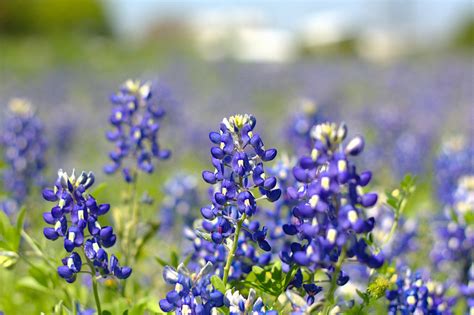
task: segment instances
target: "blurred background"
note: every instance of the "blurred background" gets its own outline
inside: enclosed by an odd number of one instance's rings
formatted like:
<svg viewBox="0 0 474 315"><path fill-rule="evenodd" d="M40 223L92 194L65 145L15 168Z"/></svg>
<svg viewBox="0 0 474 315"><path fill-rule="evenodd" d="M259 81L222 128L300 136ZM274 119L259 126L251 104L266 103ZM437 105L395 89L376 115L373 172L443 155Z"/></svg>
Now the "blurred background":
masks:
<svg viewBox="0 0 474 315"><path fill-rule="evenodd" d="M452 194L461 175L472 174L474 163L471 151L462 151L474 145L474 98L473 91L474 13L472 0L409 0L252 1L52 0L0 0L0 126L4 126L9 99L23 96L32 102L45 127L48 146L46 176L51 184L58 168L95 171L99 182L106 182L108 187L98 192L98 199L117 205L124 187L119 174L107 179L102 170L114 145L106 141L105 132L110 129L109 118L112 108L109 98L127 78L155 82L154 94L167 112L160 133L160 145L172 150L172 159L158 163L155 174L141 177L140 190L146 190L157 202L143 221L152 220L157 214L180 217L169 204L174 190L185 196L187 190L172 180L186 174L191 174L190 186L201 199L187 210L195 217L205 201L205 186L199 178L202 170L210 167L208 132L218 129L221 119L237 113L251 113L257 117L257 130L268 148L277 147L280 156L300 154L301 143L314 123L326 121L347 122L350 137L362 133L366 140L365 152L357 162L361 169L371 169L374 174L374 186L379 192L394 187L407 172L417 175L417 191L406 211L408 218L422 217L420 228L423 245L414 252L413 267L425 266L432 243L425 241L434 235L426 223L442 212L443 196ZM154 258L157 248L166 260L172 248L181 251L182 227L176 224L174 234L157 236L142 265L134 266L143 288L160 292L137 294L149 298L150 307L157 308L156 297L163 296L164 284ZM22 295L19 290L0 294L0 305L6 313L21 308L23 313L37 313L51 307L50 289L38 293L38 285L23 282L20 287L30 289L35 295ZM44 201L32 203L36 211L28 216L36 225L36 236L41 235L42 222L41 213L49 207ZM116 305L115 292L110 290L107 300ZM7 274L2 282L17 281L14 274ZM57 243L49 249L58 251L61 244ZM30 195L37 200L41 194L35 192ZM83 298L91 292L82 288ZM449 266L446 276L456 268Z"/></svg>
<svg viewBox="0 0 474 315"><path fill-rule="evenodd" d="M291 150L285 134L293 116L310 111L320 112L325 119L348 122L354 132L364 132L388 159L404 160L392 162L381 159L396 175L407 171L418 172L443 138L458 134L472 135L472 56L474 40L473 3L468 0L436 1L423 0L405 1L240 1L235 3L220 1L85 0L81 1L41 0L22 1L2 0L0 4L0 106L5 109L10 97L19 96L31 99L45 123L53 146L51 168L80 166L97 170L107 160L104 134L110 109L108 97L127 78L154 80L168 91L177 102L169 109L163 137L176 153L175 161L185 157L181 152L192 151L207 157L207 132L216 127L221 118L239 112L251 112L257 116L268 143ZM409 154L396 154L398 149Z"/></svg>

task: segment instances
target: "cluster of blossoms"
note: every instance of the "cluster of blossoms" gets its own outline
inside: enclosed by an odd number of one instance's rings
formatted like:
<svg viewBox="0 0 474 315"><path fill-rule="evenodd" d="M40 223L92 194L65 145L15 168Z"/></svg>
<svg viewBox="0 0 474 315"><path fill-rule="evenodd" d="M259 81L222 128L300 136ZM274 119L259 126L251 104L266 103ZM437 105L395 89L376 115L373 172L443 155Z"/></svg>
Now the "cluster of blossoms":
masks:
<svg viewBox="0 0 474 315"><path fill-rule="evenodd" d="M37 185L42 186L43 182L42 173L46 163L45 156L47 146L44 137L43 125L37 116L31 104L25 100L21 99L12 99L9 104L9 109L6 120L1 134L0 141L4 151L4 159L8 166L3 173L3 178L5 190L10 193L12 198L17 205L13 205L14 208L25 200L32 186Z"/></svg>
<svg viewBox="0 0 474 315"><path fill-rule="evenodd" d="M437 237L431 254L434 264L452 275L452 263L459 263L461 272L458 280L464 283L467 282L469 266L474 262L474 253L471 248L474 248L474 226L472 221L469 217L474 211L474 175L460 177L457 188L452 197L452 206L446 206L445 219L438 223L437 230Z"/></svg>
<svg viewBox="0 0 474 315"><path fill-rule="evenodd" d="M104 171L109 174L113 173L121 168L124 178L126 182L132 182L136 179L134 171L136 162L136 168L147 173L152 173L154 169L153 159L167 159L170 155L170 151L162 149L158 143L158 132L160 128L160 119L164 116L165 112L161 103L152 96L151 83L142 83L138 81L127 80L118 93L111 96L111 101L114 107L110 116L110 122L113 126L113 130L107 132L107 139L115 144L115 149L109 154L112 164L105 166Z"/></svg>
<svg viewBox="0 0 474 315"><path fill-rule="evenodd" d="M233 292L231 290L227 290L225 296L224 303L229 309L229 315L243 315L247 314L260 315L276 315L279 313L275 311L266 311L265 306L261 298L256 296L256 293L254 289L250 289L247 298L241 295L239 291L237 290Z"/></svg>
<svg viewBox="0 0 474 315"><path fill-rule="evenodd" d="M293 174L300 185L296 187L288 187L287 192L291 198L297 201L297 205L293 208L291 220L288 224L283 225L284 232L289 235L297 235L299 241L293 243L281 252L281 258L284 263L291 265L305 266L314 271L321 268L327 271L328 277L332 279L336 278L337 285L341 286L348 282L349 278L340 268L336 268L336 262L341 262L347 257L354 257L361 263L371 268L380 268L384 261L382 253L374 253L369 247L364 238L374 228L375 220L372 216L368 219L364 209L373 206L377 200L377 193L364 193L362 187L366 186L371 180L371 172L365 171L359 174L354 164L348 157L357 155L363 151L364 141L361 137L355 137L344 146L343 142L346 137L347 129L344 124L324 123L313 127L311 134L313 141L313 146L309 155L302 156L293 170Z"/></svg>
<svg viewBox="0 0 474 315"><path fill-rule="evenodd" d="M192 226L193 221L195 218L193 214L193 210L199 203L199 193L197 187L197 180L194 176L187 174L179 173L166 182L163 189L164 195L164 199L160 208L161 220L161 232L166 233L172 230L176 225L177 218L182 218L183 222L180 222L186 226Z"/></svg>
<svg viewBox="0 0 474 315"><path fill-rule="evenodd" d="M422 274L419 272L412 273L410 269L406 268L401 268L402 271L397 275L394 275L395 288L386 292L386 297L389 301L388 312L389 315L405 314L432 314L436 315L447 314L453 314L451 308L455 302L455 298L448 298L444 296L445 289L442 285L423 278Z"/></svg>
<svg viewBox="0 0 474 315"><path fill-rule="evenodd" d="M275 188L277 182L275 177L266 177L263 163L274 159L277 153L276 149L265 149L262 141L259 135L253 132L256 122L255 118L250 115L237 115L223 120L219 132L211 132L209 136L211 141L217 145L211 148L212 163L215 167L215 171L204 171L202 175L205 181L215 187L211 198L212 204L201 209L201 213L204 218L203 228L210 233L213 242L220 244L234 234L237 222L241 222L253 216L257 211L257 200L254 195L258 193L271 202L277 201L281 194L281 190ZM264 251L270 251L270 246L265 239L266 233L266 228L259 229L258 224L254 224L253 229L247 224L244 230L252 232L252 238Z"/></svg>
<svg viewBox="0 0 474 315"><path fill-rule="evenodd" d="M444 143L441 149L441 152L437 158L435 167L437 195L443 205L447 205L452 204L458 182L461 177L470 174L474 174L474 159L472 158L474 155L474 148L468 144L466 139L460 136L459 137L455 137Z"/></svg>
<svg viewBox="0 0 474 315"><path fill-rule="evenodd" d="M125 279L129 277L132 271L130 267L120 267L117 258L113 255L109 258L105 249L115 245L116 237L111 226L101 226L98 221L99 217L107 213L110 208L110 204L98 204L92 195L88 194L87 190L93 185L95 179L92 172L87 173L82 172L77 178L73 170L71 176L59 169L57 181L53 189L43 189L43 196L45 200L56 203L49 212L43 214L44 221L53 226L44 228L44 236L50 240L55 240L61 237L64 241L64 248L70 255L62 260L63 265L58 268L58 274L68 282L74 282L83 265L83 257L92 269L94 275L105 277L113 275L119 279ZM90 235L85 235L86 228ZM77 249L82 250L78 254Z"/></svg>
<svg viewBox="0 0 474 315"><path fill-rule="evenodd" d="M177 270L171 267L166 266L163 271L163 278L167 284L174 285L174 289L167 293L166 297L159 302L160 308L165 312L175 311L176 314L191 314L202 315L211 314L214 308L224 306L224 295L220 292L212 287L210 280L213 269L212 263L208 262L203 268L196 273L192 273L182 264L178 266Z"/></svg>

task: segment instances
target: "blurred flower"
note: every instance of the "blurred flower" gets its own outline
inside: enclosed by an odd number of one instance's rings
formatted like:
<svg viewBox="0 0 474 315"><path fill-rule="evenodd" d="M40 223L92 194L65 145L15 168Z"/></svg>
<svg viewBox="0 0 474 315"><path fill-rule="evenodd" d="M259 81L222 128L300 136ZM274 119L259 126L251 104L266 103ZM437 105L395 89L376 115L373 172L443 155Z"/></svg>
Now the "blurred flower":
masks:
<svg viewBox="0 0 474 315"><path fill-rule="evenodd" d="M394 223L394 211L384 204L382 204L367 210L367 214L374 217L377 224L372 232L372 236L377 244L383 244L384 256L386 260L390 262L394 261L405 261L407 254L414 252L419 249L419 242L417 238L419 231L418 221L410 218L408 219L402 216L398 218L398 223L396 233L396 237L393 237L386 243L386 236L389 235Z"/></svg>
<svg viewBox="0 0 474 315"><path fill-rule="evenodd" d="M105 166L104 171L109 174L114 172L121 168L126 183L135 181L135 163L137 169L147 173L152 173L154 169L153 161L155 158L160 159L168 159L171 151L162 149L158 143L158 134L160 127L159 121L165 114L162 103L159 95L153 96L151 83L142 83L138 81L127 80L118 93L111 96L111 101L114 106L110 118L110 122L114 129L107 132L107 139L115 144L115 149L108 155L113 163Z"/></svg>
<svg viewBox="0 0 474 315"><path fill-rule="evenodd" d="M472 215L474 212L474 176L460 177L457 188L452 197L453 203L451 206L446 206L444 219L438 222L435 226L437 234L431 254L435 266L444 271L452 278L459 272L458 280L461 283L467 283L468 279L468 270L474 259L474 254L472 249L474 248L474 225L472 219ZM453 264L457 264L459 268L455 268L456 272L453 269Z"/></svg>
<svg viewBox="0 0 474 315"><path fill-rule="evenodd" d="M177 221L186 226L192 226L193 222L195 218L194 211L200 204L199 195L197 184L197 179L191 175L183 173L178 173L166 182L163 189L164 199L160 208L161 220L161 232L166 234L173 230L176 226Z"/></svg>
<svg viewBox="0 0 474 315"><path fill-rule="evenodd" d="M0 143L4 150L4 157L7 167L3 173L3 178L5 190L11 194L11 198L18 204L15 207L11 202L5 203L6 209L12 210L16 209L24 202L33 186L43 186L43 181L42 172L46 164L46 150L47 146L44 134L43 126L31 104L27 101L22 99L12 99L9 104L9 109L7 116L0 138Z"/></svg>
<svg viewBox="0 0 474 315"><path fill-rule="evenodd" d="M389 301L388 314L394 315L399 314L453 314L451 308L456 299L445 297L444 295L446 288L440 284L423 278L420 272L412 273L411 270L405 267L401 267L398 275L394 275L395 288L386 292L386 297Z"/></svg>
<svg viewBox="0 0 474 315"><path fill-rule="evenodd" d="M226 290L224 302L229 309L230 315L244 315L248 314L259 315L275 315L279 313L276 311L266 311L264 303L260 297L257 298L255 290L251 288L248 293L248 297L246 298L240 294L238 290L233 291L231 290Z"/></svg>
<svg viewBox="0 0 474 315"><path fill-rule="evenodd" d="M224 295L212 287L210 280L213 268L212 263L208 262L198 273L192 273L181 263L176 270L170 266L166 266L163 271L163 278L167 284L174 285L174 289L166 294L166 298L160 300L159 304L162 311L167 312L175 311L178 314L211 314L214 308L223 306Z"/></svg>
<svg viewBox="0 0 474 315"><path fill-rule="evenodd" d="M42 194L45 200L57 203L50 211L43 214L44 221L53 226L44 228L44 234L47 239L52 240L63 238L64 248L68 252L73 254L63 259L63 265L58 268L58 274L68 282L74 282L77 274L81 269L83 263L81 257L75 250L80 248L87 262L91 262L94 267L94 273L104 277L113 275L119 279L125 279L129 277L132 271L130 267L121 267L113 254L109 261L107 252L104 250L114 245L116 241L116 237L111 226L101 226L98 220L99 216L106 214L110 208L110 204L98 204L92 195L88 194L87 190L94 184L95 178L92 172L87 173L83 172L76 178L74 169L70 177L61 168L58 172L58 178L53 189L45 189ZM84 232L86 228L91 236L86 236Z"/></svg>
<svg viewBox="0 0 474 315"><path fill-rule="evenodd" d="M460 177L470 175L474 175L474 148L467 143L465 138L461 137L455 137L444 143L435 164L435 168L437 193L439 199L443 205L452 204L455 193Z"/></svg>

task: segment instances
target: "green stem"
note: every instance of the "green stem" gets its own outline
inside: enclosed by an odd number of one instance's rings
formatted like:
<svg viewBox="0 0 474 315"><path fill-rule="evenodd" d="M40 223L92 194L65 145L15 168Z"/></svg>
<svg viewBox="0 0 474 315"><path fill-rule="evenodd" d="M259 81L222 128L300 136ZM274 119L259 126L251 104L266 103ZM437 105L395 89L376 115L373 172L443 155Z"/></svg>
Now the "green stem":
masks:
<svg viewBox="0 0 474 315"><path fill-rule="evenodd" d="M343 263L346 257L346 249L347 248L343 247L340 254L337 262L336 263L332 277L330 286L325 296L325 304L326 304L323 315L324 314L329 314L330 311L334 304L335 298L335 292L337 288L337 280Z"/></svg>
<svg viewBox="0 0 474 315"><path fill-rule="evenodd" d="M51 262L45 255L43 251L41 249L35 242L26 232L26 231L22 229L21 231L21 235L25 240L28 244L33 250L35 254L46 262L48 266L54 270L56 270L56 268Z"/></svg>
<svg viewBox="0 0 474 315"><path fill-rule="evenodd" d="M227 285L228 277L235 253L237 249L238 245L238 240L241 229L244 221L245 221L246 217L246 213L244 213L241 219L237 222L237 226L234 235L234 237L231 251L229 252L226 263L224 268L224 272L223 279L224 285Z"/></svg>
<svg viewBox="0 0 474 315"><path fill-rule="evenodd" d="M130 185L129 193L127 202L129 203L128 221L124 225L126 232L127 249L126 251L125 264L129 264L131 260L132 256L132 251L133 245L135 241L137 233L136 225L138 220L138 208L136 205L136 201L138 177L138 172L134 169L132 172L132 176L134 180Z"/></svg>
<svg viewBox="0 0 474 315"><path fill-rule="evenodd" d="M89 259L84 253L85 258L86 256L87 264L88 264L91 271L92 282L93 290L94 297L98 314L99 315L101 315L102 314L101 305L100 299L98 291L97 279L95 275L95 269L92 262Z"/></svg>

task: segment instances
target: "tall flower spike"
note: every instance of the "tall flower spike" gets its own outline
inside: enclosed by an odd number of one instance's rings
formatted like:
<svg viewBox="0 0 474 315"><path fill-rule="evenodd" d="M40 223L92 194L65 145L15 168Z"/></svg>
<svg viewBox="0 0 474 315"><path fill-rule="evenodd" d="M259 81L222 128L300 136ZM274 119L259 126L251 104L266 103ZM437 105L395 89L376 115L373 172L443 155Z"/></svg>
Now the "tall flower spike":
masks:
<svg viewBox="0 0 474 315"><path fill-rule="evenodd" d="M281 196L281 190L276 188L276 177L266 177L263 163L273 160L277 153L276 149L265 149L262 139L254 131L256 120L254 116L245 114L246 115L236 115L222 121L219 132L211 132L209 135L210 141L216 145L211 148L212 163L215 171L203 171L202 176L205 181L213 186L210 191L212 204L202 208L201 213L204 218L202 226L215 244L228 244L232 249L228 256L232 256L231 260L227 262L224 268L224 282L226 282L233 257L239 246L250 241L255 242L263 251L269 251L270 247L266 239L267 229L256 222L251 224L247 219L255 215L258 209L257 202L263 198L273 202ZM239 235L242 227L247 234ZM242 249L246 253L245 245ZM228 240L233 236L233 241Z"/></svg>
<svg viewBox="0 0 474 315"><path fill-rule="evenodd" d="M105 249L115 245L116 237L111 226L100 226L99 217L106 214L110 208L110 204L98 204L94 197L86 191L94 184L95 178L92 172L82 172L77 178L74 170L70 176L60 168L58 172L58 178L53 188L43 190L43 199L55 203L50 212L44 212L43 219L52 226L44 228L44 236L50 240L63 239L65 249L70 255L62 260L63 265L58 268L58 274L68 282L74 282L79 271L84 263L90 262L93 267L92 273L94 277L98 275L103 277L114 276L119 279L125 279L129 277L132 271L130 267L120 267L116 257L112 255L109 262L108 254ZM83 262L80 255L76 252L80 250L88 262ZM86 228L90 235L86 237Z"/></svg>
<svg viewBox="0 0 474 315"><path fill-rule="evenodd" d="M168 159L171 151L162 149L158 142L158 134L160 127L160 121L165 114L162 103L153 98L151 82L143 83L139 81L128 80L123 85L118 93L111 96L111 101L114 107L109 119L113 129L106 134L108 140L115 144L115 149L109 155L112 163L105 166L104 171L108 174L114 173L120 168L126 182L131 182L135 180L135 168L147 173L152 173L154 169L154 159Z"/></svg>
<svg viewBox="0 0 474 315"><path fill-rule="evenodd" d="M349 278L341 269L345 257L354 257L361 263L371 268L380 268L384 262L382 254L372 252L363 237L374 228L375 222L373 217L367 218L364 208L373 206L377 200L377 195L373 193L365 193L362 188L368 184L371 178L371 172L358 173L350 157L360 154L364 147L364 141L362 137L355 137L344 144L347 133L347 128L344 124L324 123L313 127L311 131L313 142L312 148L308 155L301 156L297 164L293 169L294 176L299 183L296 187L287 187L287 194L298 203L292 210L293 215L288 223L283 226L284 232L289 235L297 235L299 241L285 247L281 254L282 261L289 265L304 266L313 271L320 269L325 270L332 285L342 286L348 282ZM326 294L333 296L334 292L327 291ZM330 290L336 290L333 286Z"/></svg>
<svg viewBox="0 0 474 315"><path fill-rule="evenodd" d="M9 104L8 108L7 117L0 138L0 143L4 150L4 157L5 161L8 166L3 173L5 190L11 194L14 203L5 203L5 205L13 205L4 210L13 210L19 206L26 198L31 188L36 185L43 186L43 181L42 172L46 164L45 156L47 145L45 141L43 126L36 114L33 107L28 101L21 99L12 99Z"/></svg>

